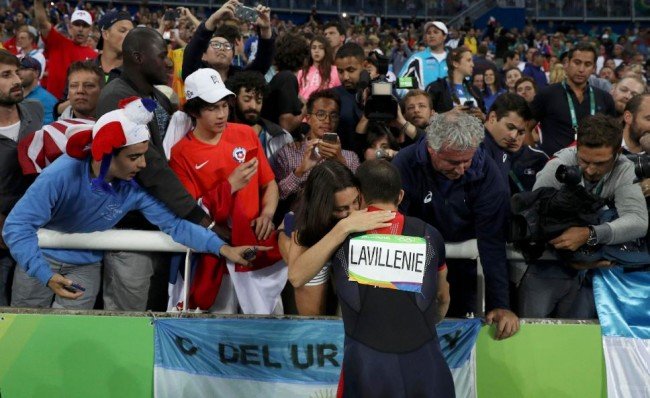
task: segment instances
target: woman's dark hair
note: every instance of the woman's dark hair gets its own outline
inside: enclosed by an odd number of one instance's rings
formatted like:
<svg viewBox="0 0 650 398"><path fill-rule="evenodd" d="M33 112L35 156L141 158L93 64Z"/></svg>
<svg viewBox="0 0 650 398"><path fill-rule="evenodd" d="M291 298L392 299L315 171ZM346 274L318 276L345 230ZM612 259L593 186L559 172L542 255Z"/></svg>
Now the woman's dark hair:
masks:
<svg viewBox="0 0 650 398"><path fill-rule="evenodd" d="M453 64L455 62L459 63L463 55L467 52L471 52L470 49L464 46L459 46L449 52L446 58L446 61L448 69L448 76L451 77L455 68Z"/></svg>
<svg viewBox="0 0 650 398"><path fill-rule="evenodd" d="M501 77L496 67L492 65L489 65L484 69L483 74L484 78L484 82L486 93L489 91L490 94L495 94L499 92L503 87L502 86L502 82ZM494 75L495 83L494 82L495 88L495 92L493 92L485 80L485 72L489 70L493 71Z"/></svg>
<svg viewBox="0 0 650 398"><path fill-rule="evenodd" d="M333 215L336 204L335 199L336 193L350 187L358 188L358 181L348 167L339 162L331 160L326 160L312 169L302 193L296 216L296 224L297 240L300 245L307 247L313 246L327 234L334 226L338 220Z"/></svg>
<svg viewBox="0 0 650 398"><path fill-rule="evenodd" d="M385 123L381 122L370 121L367 127L367 133L366 148L373 147L374 143L383 138L386 137L390 148L394 150L398 150L399 148L398 142L392 133L387 127Z"/></svg>
<svg viewBox="0 0 650 398"><path fill-rule="evenodd" d="M310 54L307 62L302 69L302 83L304 86L307 82L307 76L309 69L313 64L314 62L311 56L311 46L315 42L322 44L324 48L324 57L319 66L318 67L318 71L321 78L321 85L318 89L327 88L331 79L333 52L328 40L322 36L315 36L310 42L309 49L310 47Z"/></svg>
<svg viewBox="0 0 650 398"><path fill-rule="evenodd" d="M274 59L278 71L282 71L287 70L292 72L296 72L303 67L310 54L309 50L309 46L305 41L303 37L294 33L286 33L277 40L276 45L276 53Z"/></svg>

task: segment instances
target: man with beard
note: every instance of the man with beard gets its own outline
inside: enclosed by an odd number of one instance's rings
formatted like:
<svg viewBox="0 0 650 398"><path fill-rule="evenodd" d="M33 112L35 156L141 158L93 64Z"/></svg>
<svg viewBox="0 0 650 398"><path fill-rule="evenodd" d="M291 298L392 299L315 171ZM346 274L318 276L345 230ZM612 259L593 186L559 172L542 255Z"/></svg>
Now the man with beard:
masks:
<svg viewBox="0 0 650 398"><path fill-rule="evenodd" d="M41 73L41 64L35 59L26 55L20 60L21 66L18 73L21 79L24 92L22 93L26 99L40 102L44 109L45 115L43 123L48 124L53 121L53 111L54 107L57 102L56 98L46 90L39 85L39 77Z"/></svg>
<svg viewBox="0 0 650 398"><path fill-rule="evenodd" d="M260 114L263 103L263 98L266 92L267 86L264 76L257 72L247 71L236 74L226 82L226 87L236 95L236 101L234 107L234 122L246 124L250 126L255 130L264 149L265 154L271 165L273 167L275 159L275 153L288 143L293 141L291 135L283 129L279 125L261 117Z"/></svg>
<svg viewBox="0 0 650 398"><path fill-rule="evenodd" d="M357 98L358 85L363 67L365 56L363 48L354 42L349 42L342 45L337 52L335 58L335 63L342 86L333 88L340 100L340 115L338 123L340 143L343 149L356 151L357 153L361 153L365 146L365 135L355 133L365 129L367 122L365 117L362 118L363 112L358 103ZM365 123L359 123L362 119Z"/></svg>
<svg viewBox="0 0 650 398"><path fill-rule="evenodd" d="M97 119L109 111L117 109L120 100L133 96L145 98L153 98L157 103L153 119L148 124L151 135L150 145L145 155L146 167L137 174L136 181L154 197L162 202L173 212L180 217L207 227L213 222L188 193L168 165L164 153L162 142L173 110L170 102L165 95L153 86L167 83L167 74L165 64L168 52L164 39L158 31L150 28L138 27L129 32L123 42L123 71L121 76L109 82L101 92L96 112ZM133 252L106 252L104 259L105 270L104 289L104 301L106 309L117 310L134 310L141 311L146 309L151 276L161 284L154 287L155 282L151 282L153 294L159 297L161 305L166 305L166 257L157 253ZM118 228L144 229L152 228L140 214L133 213L118 224ZM149 308L156 306L152 303Z"/></svg>
<svg viewBox="0 0 650 398"><path fill-rule="evenodd" d="M41 104L31 101L23 101L23 90L18 72L20 67L20 63L17 57L4 50L0 50L0 231L3 227L6 217L15 204L25 192L31 180L23 175L17 156L17 143L20 139L42 127L44 113ZM7 284L10 272L15 263L1 237L0 239L0 306L8 306L9 289Z"/></svg>
<svg viewBox="0 0 650 398"><path fill-rule="evenodd" d="M643 94L646 90L646 84L641 78L633 76L629 76L622 79L612 86L610 93L613 98L617 116L623 116L628 101L636 96Z"/></svg>
<svg viewBox="0 0 650 398"><path fill-rule="evenodd" d="M35 0L34 5L35 20L45 43L45 54L47 61L48 74L45 88L57 98L62 98L65 85L66 71L71 63L77 61L96 58L97 54L92 48L86 46L87 40L91 31L92 17L86 10L75 10L70 19L70 35L72 39L66 38L55 29L49 21L42 0Z"/></svg>
<svg viewBox="0 0 650 398"><path fill-rule="evenodd" d="M404 114L404 118L408 123L412 125L417 129L416 134L419 135L424 134L424 130L429 123L429 119L436 113L433 109L431 98L427 92L417 89L412 89L406 94L402 100L402 109ZM404 129L408 133L409 128L408 124Z"/></svg>

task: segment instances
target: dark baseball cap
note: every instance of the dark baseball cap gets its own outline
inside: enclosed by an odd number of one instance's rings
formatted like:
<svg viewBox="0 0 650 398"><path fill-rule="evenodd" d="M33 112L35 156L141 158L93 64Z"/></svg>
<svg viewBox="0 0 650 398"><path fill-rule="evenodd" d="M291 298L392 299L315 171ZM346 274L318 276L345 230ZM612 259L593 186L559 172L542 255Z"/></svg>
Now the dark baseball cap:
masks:
<svg viewBox="0 0 650 398"><path fill-rule="evenodd" d="M28 56L26 56L21 59L20 64L21 68L26 69L33 69L37 71L40 74L42 66L41 65L39 61L38 62L35 58Z"/></svg>
<svg viewBox="0 0 650 398"><path fill-rule="evenodd" d="M97 24L100 30L100 32L108 29L118 22L123 20L127 20L133 22L131 15L126 11L122 11L114 10L108 12L99 20ZM101 34L97 45L97 49L100 50L103 48L103 38Z"/></svg>

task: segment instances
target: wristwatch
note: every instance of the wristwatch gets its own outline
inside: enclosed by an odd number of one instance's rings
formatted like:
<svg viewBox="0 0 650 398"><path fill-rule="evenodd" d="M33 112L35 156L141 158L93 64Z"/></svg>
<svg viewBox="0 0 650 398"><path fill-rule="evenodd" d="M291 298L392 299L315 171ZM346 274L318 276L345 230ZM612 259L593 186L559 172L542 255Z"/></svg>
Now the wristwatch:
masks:
<svg viewBox="0 0 650 398"><path fill-rule="evenodd" d="M596 232L593 226L588 226L589 230L589 235L586 243L587 243L588 246L596 246L598 242Z"/></svg>

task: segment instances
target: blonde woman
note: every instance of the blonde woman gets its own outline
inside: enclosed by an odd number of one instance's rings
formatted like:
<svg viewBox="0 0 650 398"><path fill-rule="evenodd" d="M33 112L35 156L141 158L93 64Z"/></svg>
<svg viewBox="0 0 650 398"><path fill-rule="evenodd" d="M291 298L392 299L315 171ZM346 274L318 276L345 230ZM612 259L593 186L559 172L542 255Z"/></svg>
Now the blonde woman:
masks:
<svg viewBox="0 0 650 398"><path fill-rule="evenodd" d="M566 78L566 75L563 64L559 63L554 64L550 71L549 78L549 84L559 83L563 82Z"/></svg>

